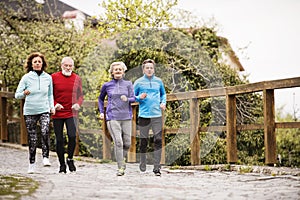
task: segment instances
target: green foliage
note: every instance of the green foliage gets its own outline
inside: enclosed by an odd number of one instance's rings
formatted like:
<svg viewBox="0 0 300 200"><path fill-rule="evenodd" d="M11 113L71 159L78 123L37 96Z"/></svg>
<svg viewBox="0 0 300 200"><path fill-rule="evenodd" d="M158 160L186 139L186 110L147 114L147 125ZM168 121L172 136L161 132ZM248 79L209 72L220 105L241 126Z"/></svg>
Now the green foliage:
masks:
<svg viewBox="0 0 300 200"><path fill-rule="evenodd" d="M239 160L238 163L241 164L260 165L264 165L265 154L264 149L264 136L263 131L245 131L240 133L239 132L237 141L238 145L238 156Z"/></svg>
<svg viewBox="0 0 300 200"><path fill-rule="evenodd" d="M245 173L249 173L253 171L253 168L250 166L241 166L239 169L239 173L244 174Z"/></svg>
<svg viewBox="0 0 300 200"><path fill-rule="evenodd" d="M173 17L171 10L177 4L177 0L158 0L154 1L146 0L122 0L118 1L112 0L103 1L102 6L105 10L104 18L100 19L102 22L99 27L101 31L118 33L125 32L129 30L140 28L149 28L170 27L171 25L170 21Z"/></svg>
<svg viewBox="0 0 300 200"><path fill-rule="evenodd" d="M279 154L281 158L281 163L278 163L282 166L293 167L300 167L300 129L296 128L298 129L277 129L276 132L276 136L277 154ZM276 120L280 122L282 121L287 122L295 121L295 118L290 114L286 114L285 116L282 112L282 107L280 110L279 108L276 118Z"/></svg>
<svg viewBox="0 0 300 200"><path fill-rule="evenodd" d="M174 134L170 135L166 135L165 142L166 140L166 146L165 150L166 156L166 162L167 164L172 166L181 165L189 165L190 163L190 143L189 136L188 134L176 133L176 135Z"/></svg>
<svg viewBox="0 0 300 200"><path fill-rule="evenodd" d="M212 168L210 166L206 165L204 167L205 172L206 171L212 171Z"/></svg>
<svg viewBox="0 0 300 200"><path fill-rule="evenodd" d="M5 13L0 18L0 32L2 39L0 42L0 52L1 57L0 62L0 77L3 82L3 85L14 91L16 88L20 79L25 72L23 69L24 62L29 54L35 51L39 51L45 55L48 65L47 72L52 73L60 70L60 61L65 56L71 56L75 61L75 67L80 68L84 60L96 44L92 39L96 36L96 32L88 28L82 32L78 32L74 29L69 29L65 28L63 21L47 18L40 9L33 7L34 12L30 14L37 16L39 20L32 20L28 17L23 20L16 18L14 12L9 12L2 7L1 12ZM21 7L27 5L28 1L25 1L20 4Z"/></svg>
<svg viewBox="0 0 300 200"><path fill-rule="evenodd" d="M226 143L225 139L221 138L217 133L212 133L206 132L208 133L200 133L200 138L201 142L200 146L200 150L201 164L204 165L221 164L226 163Z"/></svg>

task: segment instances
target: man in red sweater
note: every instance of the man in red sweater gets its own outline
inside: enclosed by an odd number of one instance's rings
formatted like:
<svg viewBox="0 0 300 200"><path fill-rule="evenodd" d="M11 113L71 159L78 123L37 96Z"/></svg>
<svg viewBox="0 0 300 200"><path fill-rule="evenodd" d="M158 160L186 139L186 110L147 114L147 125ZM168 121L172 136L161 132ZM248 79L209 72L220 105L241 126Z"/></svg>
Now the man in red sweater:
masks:
<svg viewBox="0 0 300 200"><path fill-rule="evenodd" d="M56 114L52 116L55 135L56 135L56 150L58 157L60 165L59 173L66 173L66 167L64 153L65 155L63 129L65 124L67 129L68 141L68 146L67 150L68 156L66 161L70 172L76 171L76 168L74 164L73 157L74 152L76 144L76 137L77 123L78 111L83 102L82 82L79 76L73 72L74 66L74 60L70 57L63 57L61 64L61 71L52 74L53 85L54 103L56 111Z"/></svg>

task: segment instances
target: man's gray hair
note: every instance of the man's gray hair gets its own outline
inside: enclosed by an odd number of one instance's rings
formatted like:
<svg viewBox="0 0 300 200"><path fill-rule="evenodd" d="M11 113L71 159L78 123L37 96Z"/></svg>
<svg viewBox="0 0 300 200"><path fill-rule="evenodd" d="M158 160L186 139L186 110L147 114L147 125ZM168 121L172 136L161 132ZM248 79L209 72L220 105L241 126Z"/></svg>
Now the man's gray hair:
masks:
<svg viewBox="0 0 300 200"><path fill-rule="evenodd" d="M64 57L61 62L61 64L65 64L63 63L67 60L70 60L71 61L73 66L74 66L74 60L70 57Z"/></svg>

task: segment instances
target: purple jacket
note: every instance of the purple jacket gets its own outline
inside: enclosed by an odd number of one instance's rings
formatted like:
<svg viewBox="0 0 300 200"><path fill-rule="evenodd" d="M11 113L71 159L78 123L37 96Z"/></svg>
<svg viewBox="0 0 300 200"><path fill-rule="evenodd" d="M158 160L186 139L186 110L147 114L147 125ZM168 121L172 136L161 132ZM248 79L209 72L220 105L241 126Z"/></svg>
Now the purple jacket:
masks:
<svg viewBox="0 0 300 200"><path fill-rule="evenodd" d="M107 121L112 120L125 120L132 119L132 110L131 103L135 102L135 98L133 88L131 81L123 80L124 79L116 80L114 79L109 82L104 83L101 89L100 96L99 94L98 101L98 106L100 113L104 113L104 101L106 96L108 97L107 102L108 102L106 108L106 119ZM122 101L121 98L122 95L124 95L127 97L127 101Z"/></svg>

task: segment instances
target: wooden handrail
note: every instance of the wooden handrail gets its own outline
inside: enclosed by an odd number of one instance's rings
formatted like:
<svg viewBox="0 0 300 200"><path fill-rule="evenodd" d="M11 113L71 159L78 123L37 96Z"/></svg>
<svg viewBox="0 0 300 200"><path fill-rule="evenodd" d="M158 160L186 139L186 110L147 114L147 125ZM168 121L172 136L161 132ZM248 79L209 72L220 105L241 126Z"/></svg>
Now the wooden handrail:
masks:
<svg viewBox="0 0 300 200"><path fill-rule="evenodd" d="M199 132L206 131L227 131L227 159L228 163L237 163L237 152L236 135L237 131L250 130L255 130L264 129L265 137L265 164L276 164L276 144L275 129L282 128L300 128L300 122L275 122L274 98L274 90L289 88L300 87L300 77L258 82L234 86L214 88L194 91L175 93L167 95L167 101L189 100L191 109L190 108L191 123L190 128L168 128L164 127L163 134L175 134L179 132L182 133L190 134L191 146L191 163L194 165L200 164L200 158L199 149L200 147ZM263 92L264 108L264 124L236 124L236 96L254 92ZM216 97L221 97L222 95L226 100L226 126L219 126L199 127L199 120L198 99ZM7 99L14 98L14 92L0 91L0 112L1 132L0 136L2 141L7 141ZM87 131L87 129L80 129L81 135L88 132L101 133L103 137L103 159L111 159L111 139L106 127L105 121L103 121L102 130L97 130ZM134 116L133 125L132 144L128 156L130 162L136 162L136 137L139 133L136 126L136 112L138 103L132 103ZM21 117L21 144L27 144L27 137L23 117ZM97 108L98 104L97 101L85 101L82 106L85 108ZM22 111L23 101L21 101L20 106L21 111L20 116L22 116ZM164 154L162 157L163 164L165 160Z"/></svg>

